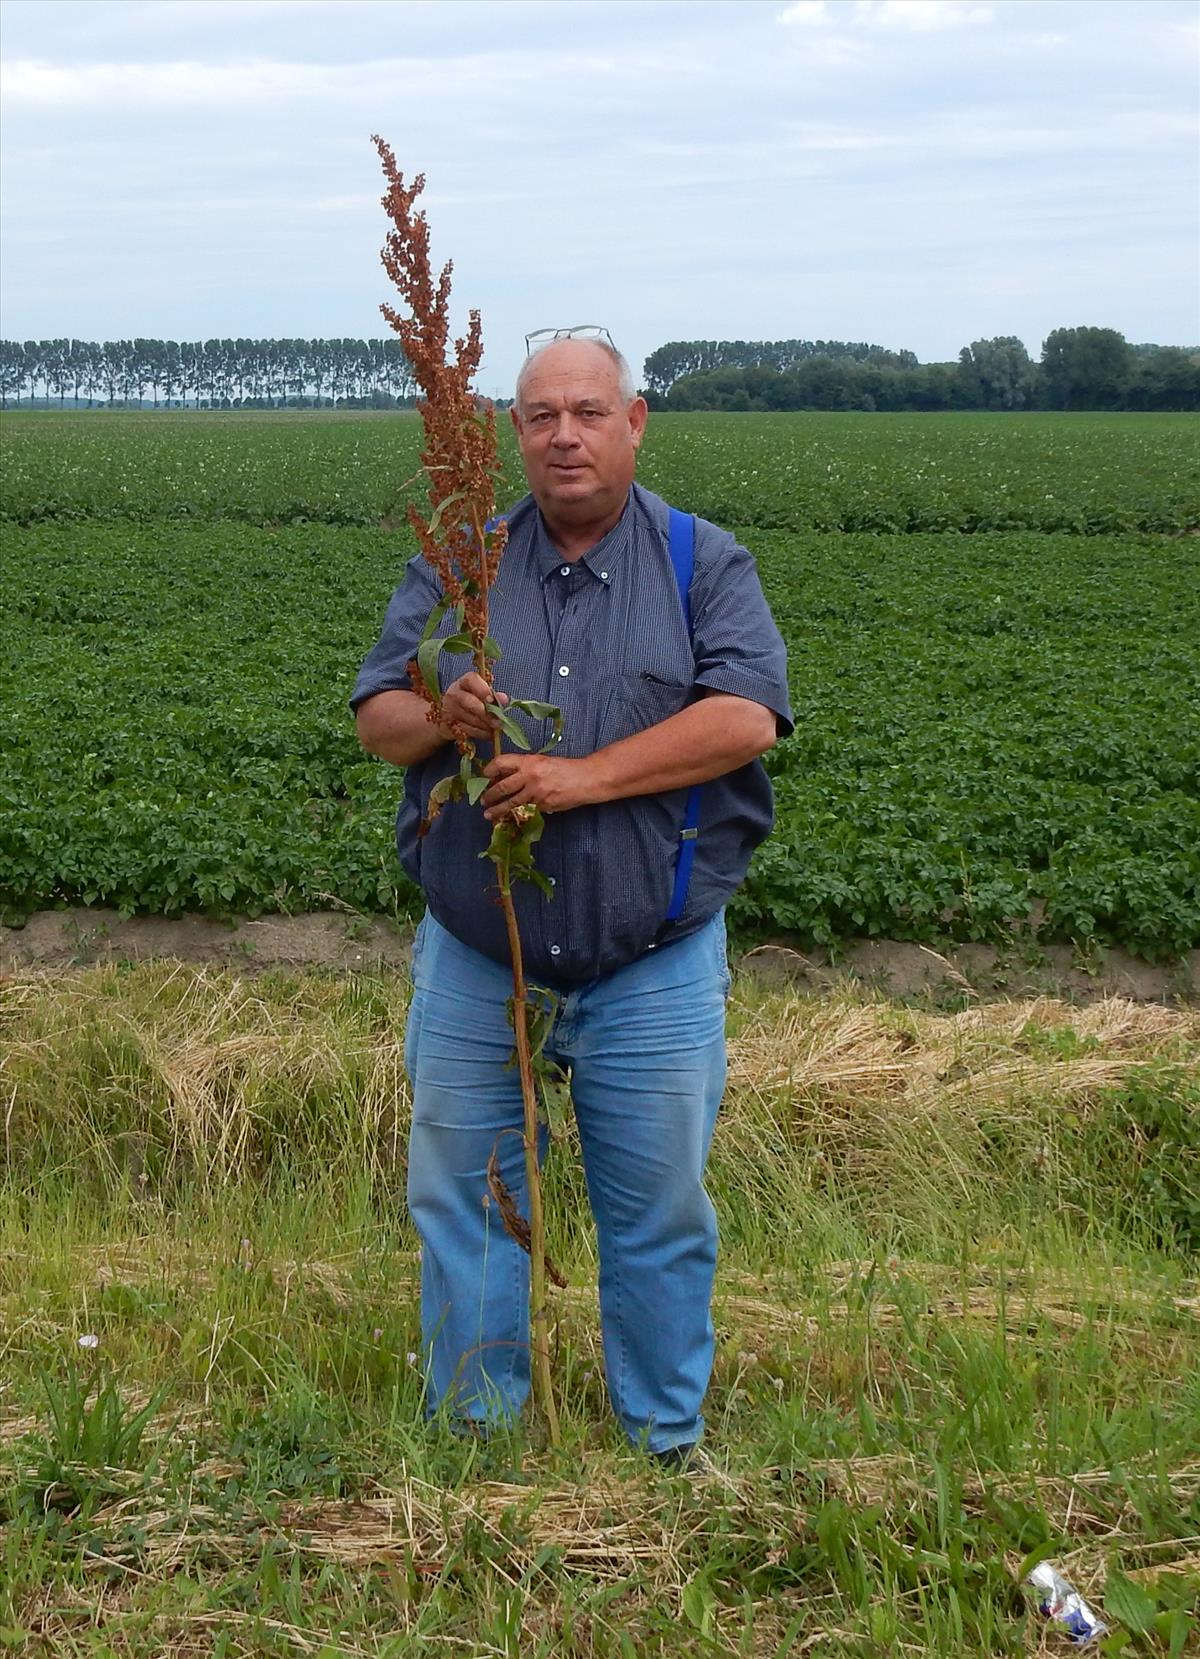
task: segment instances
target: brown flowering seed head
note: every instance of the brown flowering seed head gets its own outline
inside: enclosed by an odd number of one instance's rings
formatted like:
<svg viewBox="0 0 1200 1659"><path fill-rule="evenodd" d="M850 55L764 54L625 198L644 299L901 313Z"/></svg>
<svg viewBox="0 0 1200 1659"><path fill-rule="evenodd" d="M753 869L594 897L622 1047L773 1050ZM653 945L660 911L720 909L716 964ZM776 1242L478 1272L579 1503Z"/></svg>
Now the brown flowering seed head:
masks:
<svg viewBox="0 0 1200 1659"><path fill-rule="evenodd" d="M425 558L438 575L444 595L464 609L464 625L477 645L478 665L490 681L490 667L482 662L482 643L487 633L487 591L495 580L506 539L506 526L485 529L495 512L495 483L500 471L494 407L470 389L482 355L480 312L470 310L467 334L454 339L450 357L450 303L452 264L447 262L435 280L431 266L427 217L415 204L426 183L422 173L407 184L386 141L373 134L388 187L381 201L391 223L381 255L385 270L405 303L406 313L385 302L380 310L400 339L423 399L419 407L425 431L421 462L429 482L429 516L409 504L408 517ZM437 687L428 687L428 700L437 703Z"/></svg>

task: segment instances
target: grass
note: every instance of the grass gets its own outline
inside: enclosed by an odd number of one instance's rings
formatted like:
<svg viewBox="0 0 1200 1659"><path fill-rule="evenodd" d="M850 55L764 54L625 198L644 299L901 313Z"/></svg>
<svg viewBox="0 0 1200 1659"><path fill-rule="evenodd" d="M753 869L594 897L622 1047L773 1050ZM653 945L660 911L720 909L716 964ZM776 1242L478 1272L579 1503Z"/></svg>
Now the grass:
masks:
<svg viewBox="0 0 1200 1659"><path fill-rule="evenodd" d="M1080 1009L1046 1000L939 1011L850 995L802 999L739 980L731 1007L731 1082L710 1168L724 1239L716 1307L718 1358L706 1413L718 1479L663 1474L625 1444L607 1412L596 1326L594 1245L570 1136L550 1158L551 1247L572 1281L554 1302L564 1449L551 1454L534 1424L481 1445L424 1418L417 1347L416 1243L404 1211L403 975L260 975L157 963L9 979L0 1002L0 1646L34 1656L485 1655L991 1655L1066 1651L1017 1587L1022 1561L1042 1547L1109 1616L1127 1652L1196 1652L1192 1613L1200 1580L1199 1013L1111 1001Z"/></svg>

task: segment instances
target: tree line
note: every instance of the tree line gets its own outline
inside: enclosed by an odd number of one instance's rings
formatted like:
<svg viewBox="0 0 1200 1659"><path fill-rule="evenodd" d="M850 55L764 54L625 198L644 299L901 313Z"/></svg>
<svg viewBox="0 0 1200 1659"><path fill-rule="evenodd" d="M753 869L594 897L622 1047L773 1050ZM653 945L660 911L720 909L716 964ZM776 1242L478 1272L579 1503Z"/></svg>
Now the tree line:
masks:
<svg viewBox="0 0 1200 1659"><path fill-rule="evenodd" d="M1133 344L1112 328L1059 328L1047 336L1037 363L1017 337L999 337L964 345L956 362L921 364L915 353L866 343L816 340L668 342L644 359L644 387L652 408L686 411L1044 409L1200 410L1200 349ZM83 405L225 408L302 407L395 407L413 403L416 388L400 342L392 339L218 339L184 342L144 338L99 343L79 340L0 341L0 402L38 400Z"/></svg>
<svg viewBox="0 0 1200 1659"><path fill-rule="evenodd" d="M101 342L64 339L19 342L0 340L0 401L42 398L76 406L97 404L174 407L186 402L210 408L308 406L389 407L412 400L415 389L409 366L398 339L215 339L192 342L139 338Z"/></svg>
<svg viewBox="0 0 1200 1659"><path fill-rule="evenodd" d="M1023 342L1013 336L976 341L963 347L956 362L921 364L914 353L856 343L794 340L770 342L720 341L673 342L652 352L645 365L647 394L652 407L677 411L873 410L1200 410L1200 349L1131 344L1116 330L1094 327L1056 329L1044 341L1040 362L1032 361Z"/></svg>

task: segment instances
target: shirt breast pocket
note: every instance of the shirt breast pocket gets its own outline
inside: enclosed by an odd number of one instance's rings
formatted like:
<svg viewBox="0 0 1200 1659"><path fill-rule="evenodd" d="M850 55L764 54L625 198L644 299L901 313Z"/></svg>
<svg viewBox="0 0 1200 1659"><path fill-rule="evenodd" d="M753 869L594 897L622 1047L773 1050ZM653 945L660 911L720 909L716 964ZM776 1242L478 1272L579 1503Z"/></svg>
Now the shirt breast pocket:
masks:
<svg viewBox="0 0 1200 1659"><path fill-rule="evenodd" d="M692 700L693 685L674 682L646 672L617 675L612 682L600 723L597 747L603 747L640 732L669 719Z"/></svg>

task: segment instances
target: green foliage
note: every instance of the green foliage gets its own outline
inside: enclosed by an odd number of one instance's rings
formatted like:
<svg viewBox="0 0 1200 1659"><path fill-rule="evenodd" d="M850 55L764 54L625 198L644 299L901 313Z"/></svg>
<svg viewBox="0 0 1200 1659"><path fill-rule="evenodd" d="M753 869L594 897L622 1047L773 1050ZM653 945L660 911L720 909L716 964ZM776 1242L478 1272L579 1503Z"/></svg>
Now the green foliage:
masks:
<svg viewBox="0 0 1200 1659"><path fill-rule="evenodd" d="M733 910L744 936L787 930L819 944L863 933L926 940L1004 938L1015 921L1041 937L1117 943L1169 957L1200 942L1199 560L1195 538L1140 535L1200 523L1200 465L1188 417L744 417L700 416L653 421L642 474L647 485L733 529L754 554L789 648L797 733L770 756L779 820ZM125 911L258 913L347 905L366 911L409 910L417 900L396 867L391 828L399 778L358 750L345 702L411 548L411 534L377 527L404 514L400 482L416 473L419 423L393 419L5 418L8 534L0 583L0 702L7 752L0 778L0 910L11 921L47 904L106 904ZM550 705L526 700L499 711L507 745L523 748ZM442 612L421 649L434 659L462 630ZM445 790L479 796L480 780L456 774Z"/></svg>
<svg viewBox="0 0 1200 1659"><path fill-rule="evenodd" d="M1086 534L1175 530L1200 525L1200 471L1193 420L1186 415L1029 415L1016 420L975 412L931 421L921 414L901 414L883 421L838 415L751 415L732 423L718 415L654 417L639 468L643 483L714 522L761 528L894 531L1060 530ZM145 523L232 520L266 527L323 523L375 529L384 520L403 526L405 503L425 494L419 474L420 422L416 418L339 415L8 415L0 417L5 483L0 519L19 524L106 519ZM505 422L498 432L509 498L525 490L512 432Z"/></svg>
<svg viewBox="0 0 1200 1659"><path fill-rule="evenodd" d="M1123 1088L1106 1096L1098 1127L1109 1142L1098 1183L1101 1203L1110 1198L1132 1231L1164 1247L1200 1254L1200 1083L1193 1069L1164 1067L1147 1070L1135 1075Z"/></svg>
<svg viewBox="0 0 1200 1659"><path fill-rule="evenodd" d="M1200 942L1200 731L1194 712L1200 689L1200 560L1191 541L1033 536L823 538L748 531L772 607L788 642L796 735L767 757L777 796L777 831L759 852L733 915L752 929L775 924L824 944L855 933L927 940L939 932L965 940L997 938L1032 912L1043 914L1042 936L1120 942L1151 955L1172 956Z"/></svg>
<svg viewBox="0 0 1200 1659"><path fill-rule="evenodd" d="M166 1390L161 1388L139 1407L127 1402L117 1380L111 1376L81 1375L70 1362L61 1383L45 1372L41 1379L48 1411L45 1430L26 1441L23 1449L32 1462L15 1488L0 1496L0 1516L30 1509L88 1509L123 1490L121 1474L138 1467L144 1434L162 1405Z"/></svg>
<svg viewBox="0 0 1200 1659"><path fill-rule="evenodd" d="M550 879L534 863L534 849L544 830L544 818L539 808L526 804L495 822L489 844L479 856L490 860L496 868L500 891L509 892L514 881L531 881L548 899L554 895Z"/></svg>
<svg viewBox="0 0 1200 1659"><path fill-rule="evenodd" d="M737 979L731 1005L735 1059L707 1174L722 1229L706 1439L718 1476L664 1473L626 1443L608 1408L593 1294L597 1261L573 1136L546 1159L550 1246L574 1285L557 1303L555 1362L563 1381L563 1447L551 1452L534 1424L478 1440L424 1411L416 1237L404 1210L401 1156L408 1115L397 1044L409 990L403 973L261 975L159 962L16 979L2 991L7 1113L0 1174L0 1319L7 1334L0 1425L0 1649L36 1657L155 1659L172 1652L255 1659L300 1652L396 1659L434 1650L540 1659L776 1659L804 1652L853 1659L889 1653L976 1659L1070 1651L1019 1585L1032 1559L1048 1552L1113 1628L1108 1652L1178 1659L1195 1648L1200 1342L1195 1264L1178 1237L1136 1235L1112 1194L1126 1186L1128 1153L1089 1074L1180 1091L1197 1047L1187 1013L1113 1020L1096 1010L996 1007L978 1017L903 1010L866 998L801 998ZM196 1099L181 1088L218 1062L221 1093L201 1131L230 1149L223 1179L137 1186L97 1179L95 1161L121 1125L139 1122L166 1147L196 1127ZM119 1365L120 1401L99 1406L107 1371L63 1383L78 1330L99 1332L101 1366ZM541 997L537 1041L554 1006Z"/></svg>

